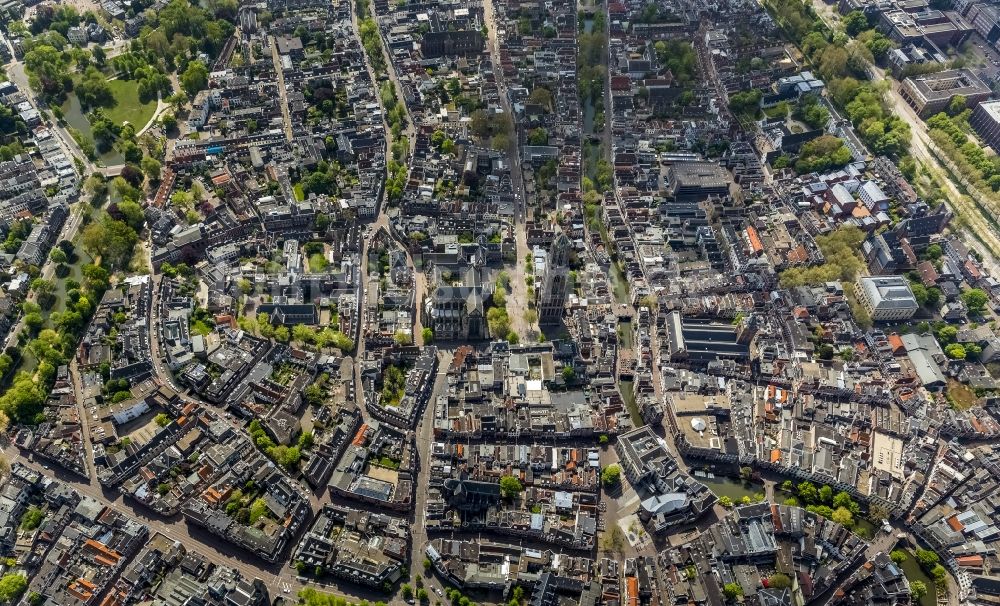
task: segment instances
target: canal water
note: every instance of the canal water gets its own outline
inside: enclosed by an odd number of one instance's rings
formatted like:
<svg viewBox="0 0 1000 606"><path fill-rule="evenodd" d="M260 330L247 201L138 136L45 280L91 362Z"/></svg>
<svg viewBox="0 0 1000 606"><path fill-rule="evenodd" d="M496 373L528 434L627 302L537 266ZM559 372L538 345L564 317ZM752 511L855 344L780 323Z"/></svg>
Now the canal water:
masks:
<svg viewBox="0 0 1000 606"><path fill-rule="evenodd" d="M91 124L84 113L76 94L70 93L61 107L64 119L67 124L78 131L88 139L93 140ZM118 150L113 147L107 151L98 155L98 163L108 166L112 166L124 163L124 158Z"/></svg>
<svg viewBox="0 0 1000 606"><path fill-rule="evenodd" d="M621 379L618 384L621 395L635 427L640 427L645 425L637 405L633 392L633 387L634 381L630 379Z"/></svg>
<svg viewBox="0 0 1000 606"><path fill-rule="evenodd" d="M613 293L616 301L621 304L625 304L629 303L629 289L627 281L618 264L612 261L608 270L608 276L611 283Z"/></svg>
<svg viewBox="0 0 1000 606"><path fill-rule="evenodd" d="M708 486L718 497L728 496L734 503L738 503L743 497L753 498L755 494L765 494L765 489L763 484L755 482L745 482L739 479L724 476L716 475L709 477L699 472L695 472L694 476L696 480Z"/></svg>
<svg viewBox="0 0 1000 606"><path fill-rule="evenodd" d="M923 582L927 588L927 593L919 601L919 606L935 606L937 600L936 591L936 586L933 580L920 566L913 551L906 550L907 559L900 565L906 577L910 582L917 581Z"/></svg>

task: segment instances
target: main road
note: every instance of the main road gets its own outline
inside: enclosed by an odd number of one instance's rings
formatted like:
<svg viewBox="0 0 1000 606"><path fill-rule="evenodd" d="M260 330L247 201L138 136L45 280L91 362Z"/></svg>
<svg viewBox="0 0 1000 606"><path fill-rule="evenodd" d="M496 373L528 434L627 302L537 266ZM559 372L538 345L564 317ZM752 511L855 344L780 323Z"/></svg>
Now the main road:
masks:
<svg viewBox="0 0 1000 606"><path fill-rule="evenodd" d="M270 35L270 49L272 57L279 94L279 101L282 113L283 129L286 139L290 143L293 139L293 130L287 98L287 93L284 82L283 69L275 37Z"/></svg>
<svg viewBox="0 0 1000 606"><path fill-rule="evenodd" d="M955 179L964 180L960 172L944 155L930 137L925 123L899 93L899 85L886 75L885 70L871 63L868 70L874 81L884 81L888 83L887 101L895 114L902 117L911 127L911 140L910 153L925 166L934 180L941 183L947 194L946 203L968 223L968 229L955 230L966 245L981 252L984 264L991 275L1000 274L1000 263L997 258L1000 253L1000 235L994 224L983 216L984 208L979 208L972 198L979 197L979 193L966 183L962 184L972 195L965 195L955 183ZM811 0L811 5L817 15L832 32L842 29L840 16L832 6L821 0ZM998 212L990 203L980 201L980 205L993 212Z"/></svg>
<svg viewBox="0 0 1000 606"><path fill-rule="evenodd" d="M418 423L416 431L416 442L419 466L413 514L415 518L411 531L410 578L414 579L424 573L423 564L425 557L423 549L428 539L427 526L427 518L423 513L426 509L430 470L431 447L433 440L434 411L436 399L440 395L446 395L448 390L447 373L452 361L453 351L441 349L438 353L438 370L431 395ZM429 575L425 585L439 583L436 578Z"/></svg>

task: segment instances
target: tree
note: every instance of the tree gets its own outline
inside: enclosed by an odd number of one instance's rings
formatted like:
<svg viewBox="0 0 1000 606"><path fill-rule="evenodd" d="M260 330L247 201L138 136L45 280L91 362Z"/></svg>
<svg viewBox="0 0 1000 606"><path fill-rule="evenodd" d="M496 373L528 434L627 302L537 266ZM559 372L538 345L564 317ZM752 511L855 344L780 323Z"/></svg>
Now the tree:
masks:
<svg viewBox="0 0 1000 606"><path fill-rule="evenodd" d="M126 263L131 256L138 239L136 232L124 222L113 219L109 216L105 215L102 219L87 226L83 233L83 245L86 251L94 256L100 256L102 260L112 267L120 267Z"/></svg>
<svg viewBox="0 0 1000 606"><path fill-rule="evenodd" d="M35 331L41 328L45 321L40 312L32 312L24 315L24 320L25 324L30 330Z"/></svg>
<svg viewBox="0 0 1000 606"><path fill-rule="evenodd" d="M853 512L857 508L857 504L853 500L848 492L840 491L834 497L832 503L833 507L845 507Z"/></svg>
<svg viewBox="0 0 1000 606"><path fill-rule="evenodd" d="M948 344L944 349L944 353L948 358L958 360L964 360L967 356L965 348L962 344L956 343Z"/></svg>
<svg viewBox="0 0 1000 606"><path fill-rule="evenodd" d="M731 95L729 101L729 108L734 114L754 117L758 114L762 95L762 91L755 89L743 91Z"/></svg>
<svg viewBox="0 0 1000 606"><path fill-rule="evenodd" d="M550 90L542 86L536 86L532 91L528 98L528 102L531 103L536 104L544 108L546 112L551 112L553 104L553 96Z"/></svg>
<svg viewBox="0 0 1000 606"><path fill-rule="evenodd" d="M801 501L807 504L813 504L817 502L818 496L818 491L812 483L808 482L803 482L797 486L798 495Z"/></svg>
<svg viewBox="0 0 1000 606"><path fill-rule="evenodd" d="M946 112L949 116L956 116L962 113L968 106L968 99L963 95L955 95L948 104Z"/></svg>
<svg viewBox="0 0 1000 606"><path fill-rule="evenodd" d="M790 480L785 480L781 485L781 490L785 492L792 492L794 489L794 483Z"/></svg>
<svg viewBox="0 0 1000 606"><path fill-rule="evenodd" d="M424 327L421 332L422 337L424 346L433 343L434 337L433 329L429 327Z"/></svg>
<svg viewBox="0 0 1000 606"><path fill-rule="evenodd" d="M313 329L303 324L297 324L292 328L291 335L293 340L304 344L314 342L315 333Z"/></svg>
<svg viewBox="0 0 1000 606"><path fill-rule="evenodd" d="M250 511L250 524L254 524L262 517L263 517L269 513L269 509L266 501L262 498L258 498L251 504Z"/></svg>
<svg viewBox="0 0 1000 606"><path fill-rule="evenodd" d="M529 325L534 325L538 320L538 311L529 308L524 311L523 316L524 321Z"/></svg>
<svg viewBox="0 0 1000 606"><path fill-rule="evenodd" d="M404 598L409 599L413 598L413 589L408 583L403 583L400 588Z"/></svg>
<svg viewBox="0 0 1000 606"><path fill-rule="evenodd" d="M160 122L165 132L170 133L176 131L178 127L178 122L176 118L173 113L167 112L161 117Z"/></svg>
<svg viewBox="0 0 1000 606"><path fill-rule="evenodd" d="M52 261L58 264L63 264L67 262L68 258L66 254L62 249L56 247L51 250L49 257Z"/></svg>
<svg viewBox="0 0 1000 606"><path fill-rule="evenodd" d="M791 588L792 584L792 581L790 577L783 573L777 572L768 577L768 587L779 589Z"/></svg>
<svg viewBox="0 0 1000 606"><path fill-rule="evenodd" d="M523 486L518 478L510 475L502 476L499 481L501 493L504 498L513 498L520 494L523 490Z"/></svg>
<svg viewBox="0 0 1000 606"><path fill-rule="evenodd" d="M157 181L160 179L161 171L161 162L150 156L144 156L142 159L140 164L143 172L150 181Z"/></svg>
<svg viewBox="0 0 1000 606"><path fill-rule="evenodd" d="M158 413L154 418L155 423L160 427L165 427L170 424L172 419L165 413Z"/></svg>
<svg viewBox="0 0 1000 606"><path fill-rule="evenodd" d="M50 296L55 292L56 288L55 284L50 280L38 277L31 281L30 288L38 297Z"/></svg>
<svg viewBox="0 0 1000 606"><path fill-rule="evenodd" d="M961 295L961 299L965 304L971 313L978 314L982 313L989 299L987 294L982 289L976 288L965 290Z"/></svg>
<svg viewBox="0 0 1000 606"><path fill-rule="evenodd" d="M22 516L20 522L20 529L28 531L33 531L39 527L45 516L45 512L40 507L32 505Z"/></svg>
<svg viewBox="0 0 1000 606"><path fill-rule="evenodd" d="M735 582L725 583L723 590L727 600L732 601L742 597L744 593L741 585Z"/></svg>
<svg viewBox="0 0 1000 606"><path fill-rule="evenodd" d="M890 553L890 557L893 562L897 564L901 564L908 559L908 555L905 551L896 549L898 550L894 550Z"/></svg>
<svg viewBox="0 0 1000 606"><path fill-rule="evenodd" d="M931 287L926 289L926 305L936 309L941 299L942 294L940 289L936 287Z"/></svg>
<svg viewBox="0 0 1000 606"><path fill-rule="evenodd" d="M112 107L116 104L116 100L105 75L93 66L86 69L83 76L74 87L76 93L82 107L86 108L101 107Z"/></svg>
<svg viewBox="0 0 1000 606"><path fill-rule="evenodd" d="M846 33L852 37L856 37L863 31L869 29L868 19L862 11L858 10L855 10L845 15L843 22Z"/></svg>
<svg viewBox="0 0 1000 606"><path fill-rule="evenodd" d="M925 583L919 580L910 581L910 588L911 596L913 600L918 601L927 594L927 588Z"/></svg>
<svg viewBox="0 0 1000 606"><path fill-rule="evenodd" d="M618 485L621 480L621 470L620 466L612 464L604 468L601 473L601 479L603 484L607 487L612 487Z"/></svg>
<svg viewBox="0 0 1000 606"><path fill-rule="evenodd" d="M312 432L304 431L299 437L297 442L299 450L307 449L311 448L314 442L314 437Z"/></svg>
<svg viewBox="0 0 1000 606"><path fill-rule="evenodd" d="M540 146L547 145L548 141L548 133L546 129L539 127L529 131L527 138L529 144L535 146Z"/></svg>
<svg viewBox="0 0 1000 606"><path fill-rule="evenodd" d="M322 387L316 383L313 383L303 389L303 396L307 403L312 406L317 406L323 403L324 393Z"/></svg>
<svg viewBox="0 0 1000 606"><path fill-rule="evenodd" d="M935 565L939 564L940 559L935 551L923 549L917 549L915 552L915 556L921 567L928 571L932 569Z"/></svg>
<svg viewBox="0 0 1000 606"><path fill-rule="evenodd" d="M68 64L61 51L51 44L40 44L26 53L24 57L25 68L29 75L29 82L32 87L51 97L58 98L72 87L72 80L68 72Z"/></svg>
<svg viewBox="0 0 1000 606"><path fill-rule="evenodd" d="M934 578L936 585L940 586L944 586L947 580L948 573L944 566L939 563L933 566L930 571L931 576Z"/></svg>
<svg viewBox="0 0 1000 606"><path fill-rule="evenodd" d="M830 168L836 168L844 165L851 161L852 157L850 150L840 138L833 135L823 135L802 145L799 157L795 164L796 171L800 174L826 170Z"/></svg>
<svg viewBox="0 0 1000 606"><path fill-rule="evenodd" d="M733 507L733 501L731 497L725 495L719 498L719 504L725 508L729 509Z"/></svg>
<svg viewBox="0 0 1000 606"><path fill-rule="evenodd" d="M510 328L510 323L508 314L506 309L499 307L491 307L487 312L487 321L491 334L497 337L501 337L509 332Z"/></svg>
<svg viewBox="0 0 1000 606"><path fill-rule="evenodd" d="M141 230L145 222L145 217L141 206L136 202L132 200L123 200L117 204L117 210L122 216L126 224L136 232Z"/></svg>
<svg viewBox="0 0 1000 606"><path fill-rule="evenodd" d="M205 88L208 83L208 70L205 64L198 60L190 62L180 78L181 84L184 90L188 95L193 96L199 91Z"/></svg>
<svg viewBox="0 0 1000 606"><path fill-rule="evenodd" d="M827 485L823 485L818 492L818 496L820 501L825 504L831 504L833 497L833 492L831 487Z"/></svg>
<svg viewBox="0 0 1000 606"><path fill-rule="evenodd" d="M935 335L939 342L944 345L954 343L957 337L958 330L957 327L950 325L945 325L935 330Z"/></svg>
<svg viewBox="0 0 1000 606"><path fill-rule="evenodd" d="M14 604L27 588L28 584L26 578L20 574L12 572L0 577L0 603L7 604Z"/></svg>
<svg viewBox="0 0 1000 606"><path fill-rule="evenodd" d="M853 515L846 507L841 507L836 509L832 512L831 519L835 522L849 528L849 527L853 526Z"/></svg>

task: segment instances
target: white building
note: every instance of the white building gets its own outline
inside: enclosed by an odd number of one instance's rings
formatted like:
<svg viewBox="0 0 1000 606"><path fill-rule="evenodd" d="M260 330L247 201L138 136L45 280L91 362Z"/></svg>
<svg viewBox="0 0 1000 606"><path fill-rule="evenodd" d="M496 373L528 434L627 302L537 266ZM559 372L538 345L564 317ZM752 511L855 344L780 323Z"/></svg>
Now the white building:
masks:
<svg viewBox="0 0 1000 606"><path fill-rule="evenodd" d="M859 301L867 311L873 321L903 320L911 318L919 307L908 283L905 278L898 276L881 276L877 277L860 277L855 290Z"/></svg>

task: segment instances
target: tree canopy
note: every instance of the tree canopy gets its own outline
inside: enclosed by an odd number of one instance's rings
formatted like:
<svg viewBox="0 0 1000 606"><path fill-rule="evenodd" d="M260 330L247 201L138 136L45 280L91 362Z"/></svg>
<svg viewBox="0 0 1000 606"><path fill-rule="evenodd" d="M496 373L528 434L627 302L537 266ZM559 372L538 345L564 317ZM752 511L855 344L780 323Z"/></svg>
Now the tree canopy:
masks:
<svg viewBox="0 0 1000 606"><path fill-rule="evenodd" d="M100 257L109 265L113 267L120 267L126 264L131 257L138 239L136 232L125 222L113 219L108 215L104 215L101 219L92 223L85 228L83 234L83 245L86 251L96 257Z"/></svg>
<svg viewBox="0 0 1000 606"><path fill-rule="evenodd" d="M513 498L519 495L524 489L522 484L518 478L511 475L500 477L499 483L502 496L506 498Z"/></svg>
<svg viewBox="0 0 1000 606"><path fill-rule="evenodd" d="M619 484L621 479L621 467L617 465L610 465L602 469L601 476L602 483L606 486L611 487Z"/></svg>

